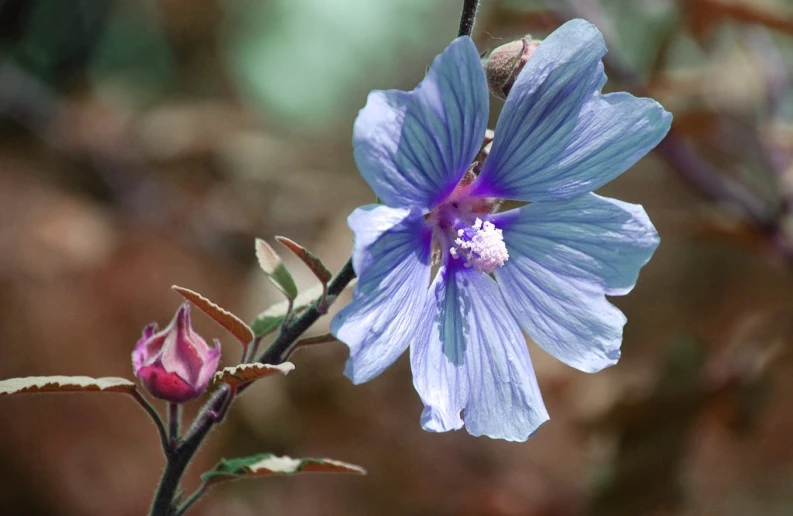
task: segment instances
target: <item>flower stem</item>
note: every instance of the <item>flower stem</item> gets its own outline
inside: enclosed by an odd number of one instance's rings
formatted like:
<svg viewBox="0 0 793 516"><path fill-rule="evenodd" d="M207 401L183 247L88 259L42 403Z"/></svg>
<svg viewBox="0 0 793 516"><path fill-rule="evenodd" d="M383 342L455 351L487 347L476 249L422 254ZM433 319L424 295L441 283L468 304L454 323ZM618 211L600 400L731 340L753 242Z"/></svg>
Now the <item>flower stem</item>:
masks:
<svg viewBox="0 0 793 516"><path fill-rule="evenodd" d="M227 411L236 393L227 385L223 385L214 392L172 453L166 451L167 463L156 492L150 516L181 516L207 491L207 485L203 484L181 507L175 508L174 499L183 474L193 457L215 425L220 421ZM283 325L279 334L255 361L273 365L282 363L301 335L326 313L331 303L337 298L356 276L351 258L323 290L323 294L307 309L295 318L287 318ZM479 0L464 0L460 23L459 35L470 35L473 28ZM250 355L256 355L254 347ZM240 392L246 387L242 386ZM253 345L258 346L258 341Z"/></svg>
<svg viewBox="0 0 793 516"><path fill-rule="evenodd" d="M179 436L181 417L181 405L176 403L168 403L168 414L169 444L172 449L177 446L180 435Z"/></svg>
<svg viewBox="0 0 793 516"><path fill-rule="evenodd" d="M224 385L216 391L204 406L178 447L168 458L165 468L155 495L150 514L152 516L175 516L174 498L179 486L181 477L197 451L217 421L216 416L228 402L227 398L231 393L228 385Z"/></svg>
<svg viewBox="0 0 793 516"><path fill-rule="evenodd" d="M189 508L202 496L208 491L209 485L207 482L203 482L195 492L191 494L189 498L179 507L174 516L181 516L186 513Z"/></svg>
<svg viewBox="0 0 793 516"><path fill-rule="evenodd" d="M290 348L284 356L284 360L287 360L297 350L305 346L310 346L320 344L330 343L339 341L331 334L326 332L326 334L303 338L296 341Z"/></svg>
<svg viewBox="0 0 793 516"><path fill-rule="evenodd" d="M476 15L479 4L479 0L463 0L463 8L460 21L458 36L470 36L474 26Z"/></svg>
<svg viewBox="0 0 793 516"><path fill-rule="evenodd" d="M157 489L150 513L151 516L181 516L189 507L175 508L174 498L185 470L208 435L226 412L234 396L234 392L225 384L214 392L172 453L166 452L167 460L166 466ZM322 299L318 298L309 308L285 325L278 336L261 355L257 361L268 364L277 364L282 363L287 352L297 339L322 315L319 310ZM327 305L340 294L356 276L350 259L328 285L328 297L325 303ZM200 490L188 499L191 505L206 491Z"/></svg>
<svg viewBox="0 0 793 516"><path fill-rule="evenodd" d="M163 450L167 457L168 439L164 425L161 416L146 398L136 389L132 393L132 395L137 402L141 405L148 414L156 426Z"/></svg>
<svg viewBox="0 0 793 516"><path fill-rule="evenodd" d="M257 359L257 361L266 364L280 364L294 343L322 314L328 307L319 305L329 305L331 300L337 297L356 276L352 266L353 261L349 260L329 284L327 292L328 298L323 304L320 298L290 323L284 326L281 332Z"/></svg>

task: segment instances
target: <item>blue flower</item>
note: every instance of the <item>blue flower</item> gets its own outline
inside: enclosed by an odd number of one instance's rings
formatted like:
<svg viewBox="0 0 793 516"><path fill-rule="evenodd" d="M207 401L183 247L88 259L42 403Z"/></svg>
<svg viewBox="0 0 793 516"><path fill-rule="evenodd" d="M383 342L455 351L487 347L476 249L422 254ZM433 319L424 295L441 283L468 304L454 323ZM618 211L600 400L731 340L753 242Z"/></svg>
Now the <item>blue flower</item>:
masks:
<svg viewBox="0 0 793 516"><path fill-rule="evenodd" d="M488 89L477 49L469 37L456 38L434 61L424 80L412 91L373 91L354 124L353 144L356 162L364 178L384 204L359 207L348 219L355 236L353 264L359 279L352 301L332 320L332 333L351 348L345 373L357 384L378 376L409 347L415 386L425 406L420 423L428 431L447 431L465 426L470 434L519 441L528 439L548 417L521 330L543 349L571 367L592 373L618 362L625 316L604 297L629 293L660 240L642 207L591 193L624 172L660 142L670 127L671 117L656 101L623 93L601 94L606 79L601 58L607 52L600 32L585 20L572 20L545 39L517 77L497 123L492 148L478 176L469 170L482 145L488 118ZM519 208L497 213L498 198L524 202Z"/></svg>

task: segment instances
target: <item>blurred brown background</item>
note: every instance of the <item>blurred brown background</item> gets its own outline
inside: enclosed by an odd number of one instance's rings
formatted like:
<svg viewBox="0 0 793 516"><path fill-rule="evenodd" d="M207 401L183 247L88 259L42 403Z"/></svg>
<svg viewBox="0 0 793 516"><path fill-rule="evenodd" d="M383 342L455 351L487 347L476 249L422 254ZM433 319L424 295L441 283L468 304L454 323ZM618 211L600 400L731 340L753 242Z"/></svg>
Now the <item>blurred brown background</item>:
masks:
<svg viewBox="0 0 793 516"><path fill-rule="evenodd" d="M654 96L675 115L673 131L662 146L602 192L646 207L664 240L631 295L613 300L629 317L620 365L596 375L576 372L529 344L551 418L530 442L515 445L460 433L423 433L406 357L370 384L355 387L341 374L348 351L339 343L305 349L292 357L298 369L287 377L263 380L245 395L202 451L186 480L188 489L217 459L268 451L295 456L327 456L363 465L368 477L314 476L241 482L218 487L193 511L198 515L772 515L793 515L793 377L790 351L793 341L793 4L784 0L592 0L569 2L484 0L474 37L483 52L527 33L541 37L573 15L597 24L609 40L608 87ZM131 377L130 352L143 327L153 320L165 325L181 301L169 285L189 286L248 319L280 298L254 265L253 238L286 235L311 248L335 271L348 257L352 238L344 220L353 208L374 198L356 171L349 142L353 120L371 88L412 88L457 30L458 0L3 0L0 8L0 377L58 374ZM146 512L163 463L155 430L132 400L116 395L39 396L0 399L0 515L140 515ZM198 311L193 319L202 336L222 338L226 365L237 359L236 343ZM300 264L288 259L300 287L310 287L313 277ZM312 332L327 332L327 317Z"/></svg>

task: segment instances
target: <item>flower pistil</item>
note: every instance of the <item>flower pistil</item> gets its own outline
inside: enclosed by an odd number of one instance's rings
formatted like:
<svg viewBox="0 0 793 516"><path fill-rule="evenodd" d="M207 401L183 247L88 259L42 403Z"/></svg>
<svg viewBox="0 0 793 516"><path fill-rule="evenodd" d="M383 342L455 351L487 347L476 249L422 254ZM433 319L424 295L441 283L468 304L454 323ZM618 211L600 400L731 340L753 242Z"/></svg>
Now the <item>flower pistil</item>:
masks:
<svg viewBox="0 0 793 516"><path fill-rule="evenodd" d="M465 259L465 268L473 268L479 271L489 274L505 264L509 257L508 251L504 242L502 230L495 227L492 222L476 218L474 224L469 227L458 229L457 238L453 241L456 245L450 248L450 253L453 259Z"/></svg>

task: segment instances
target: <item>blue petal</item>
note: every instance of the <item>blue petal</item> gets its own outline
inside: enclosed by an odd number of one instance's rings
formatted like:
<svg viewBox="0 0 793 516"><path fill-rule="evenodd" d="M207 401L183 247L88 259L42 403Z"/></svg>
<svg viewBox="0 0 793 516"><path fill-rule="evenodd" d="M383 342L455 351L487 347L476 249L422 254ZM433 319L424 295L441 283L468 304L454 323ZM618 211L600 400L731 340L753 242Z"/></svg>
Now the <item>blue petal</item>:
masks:
<svg viewBox="0 0 793 516"><path fill-rule="evenodd" d="M488 93L485 77L475 45L469 37L461 37L452 42L433 62L427 75L413 91L388 90L371 92L366 105L359 113L353 129L353 142L355 159L361 174L382 201L391 207L408 207L413 206L430 209L447 197L458 183L481 147L488 119Z"/></svg>
<svg viewBox="0 0 793 516"><path fill-rule="evenodd" d="M510 308L526 333L545 350L568 365L587 372L595 372L618 362L625 318L620 311L606 300L605 295L623 295L628 293L636 283L640 268L650 259L659 242L658 235L642 207L590 194L569 201L535 203L491 217L494 224L502 230L510 258L495 274L504 295L510 302Z"/></svg>
<svg viewBox="0 0 793 516"><path fill-rule="evenodd" d="M566 23L544 40L519 75L507 99L495 129L495 139L489 156L474 188L475 194L528 201L570 198L593 191L621 174L659 143L669 129L672 117L655 100L634 97L626 93L600 94L606 79L601 60L606 50L601 34L595 26L583 20L573 20Z"/></svg>
<svg viewBox="0 0 793 516"><path fill-rule="evenodd" d="M411 358L415 386L425 405L421 425L428 431L446 431L460 428L464 422L468 433L515 441L526 441L548 417L539 389L523 335L508 309L495 281L483 273L460 267L451 269L442 268L431 287L430 333L426 338L416 339L411 346Z"/></svg>
<svg viewBox="0 0 793 516"><path fill-rule="evenodd" d="M350 356L344 372L355 384L365 382L377 376L397 359L405 350L417 330L416 326L423 316L430 282L430 261L431 231L424 221L421 209L395 209L380 205L370 205L356 209L347 220L355 235L353 263L358 279L352 302L337 314L331 324L331 333L350 347Z"/></svg>

